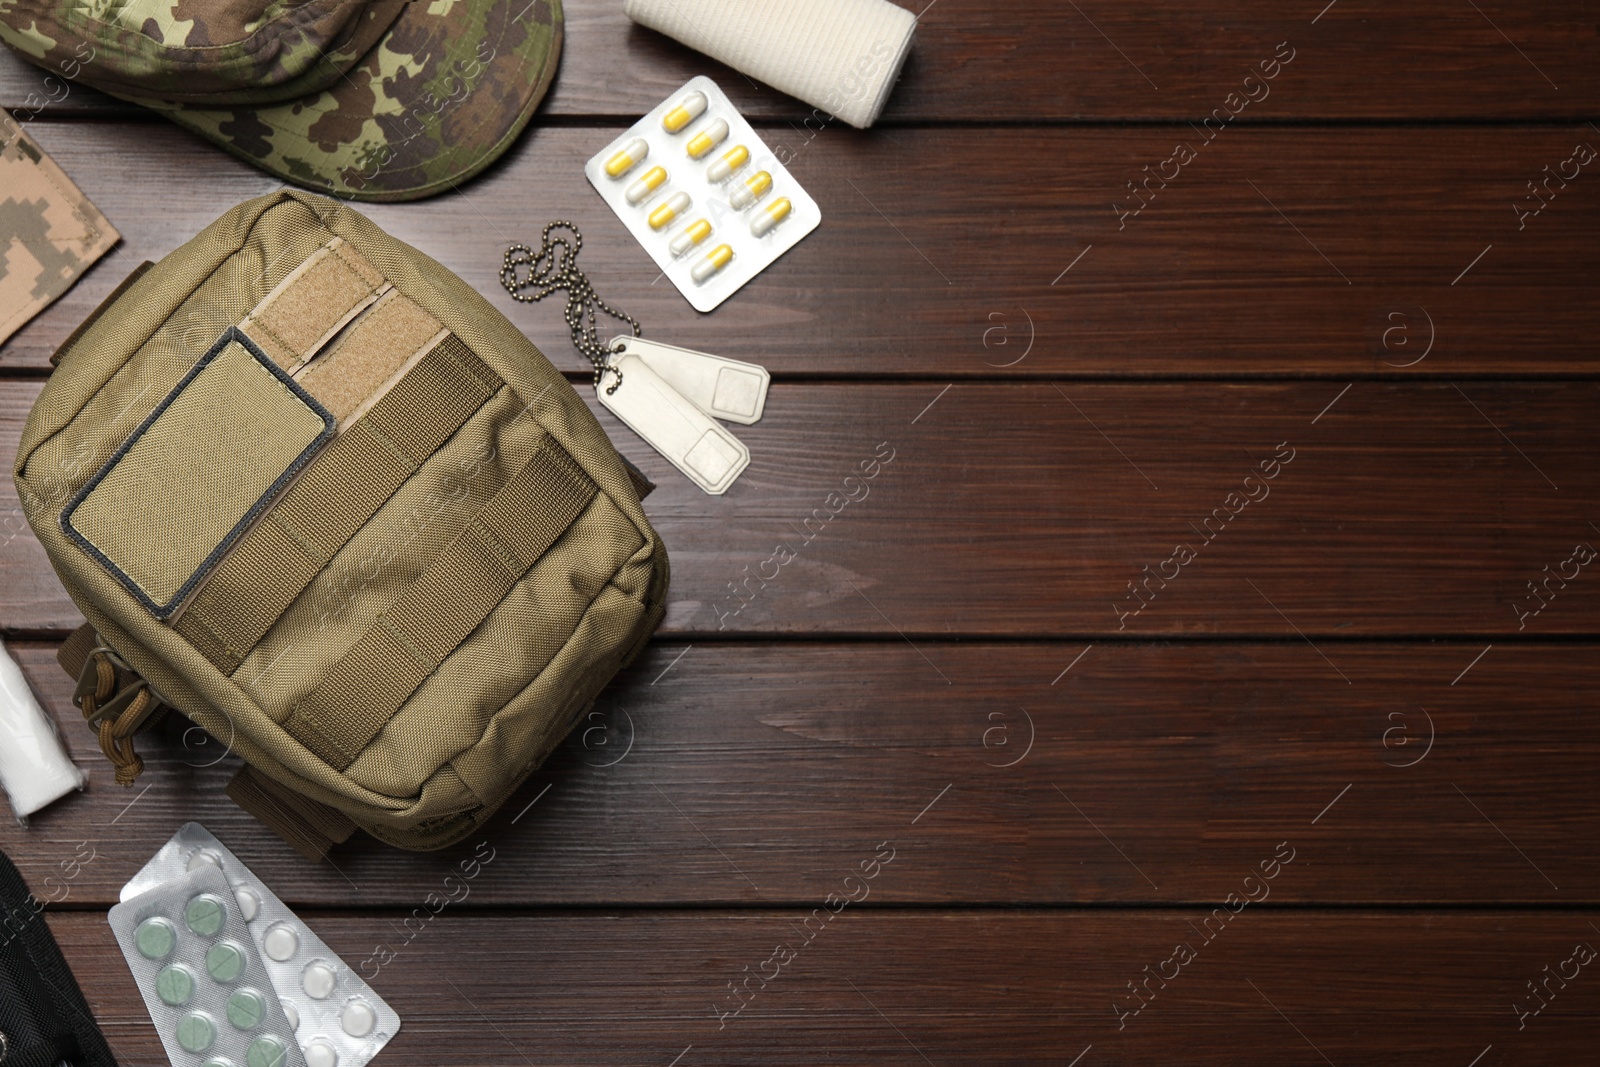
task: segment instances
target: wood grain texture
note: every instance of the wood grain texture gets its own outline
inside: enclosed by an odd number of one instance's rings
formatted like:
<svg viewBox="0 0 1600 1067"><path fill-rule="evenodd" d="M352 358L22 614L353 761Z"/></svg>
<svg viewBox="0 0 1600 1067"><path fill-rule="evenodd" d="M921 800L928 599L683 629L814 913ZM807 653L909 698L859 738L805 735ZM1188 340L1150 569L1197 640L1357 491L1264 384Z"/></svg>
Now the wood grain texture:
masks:
<svg viewBox="0 0 1600 1067"><path fill-rule="evenodd" d="M1420 922L1380 913L1302 914L1247 908L1205 943L1196 929L1207 913L882 912L870 900L848 908L806 943L796 929L806 912L596 913L478 918L441 913L377 975L374 986L401 1015L403 1028L382 1054L385 1064L740 1064L1054 1064L1237 1063L1467 1065L1568 1065L1589 1060L1600 985L1585 968L1520 1030L1512 1002L1533 1006L1524 985L1571 958L1575 944L1597 942L1588 913L1448 913ZM123 1062L162 1062L157 1038L101 915L55 915L50 922ZM318 916L312 922L332 947L354 961L396 938L394 917ZM1125 984L1155 972L1181 942L1196 954L1164 988L1151 979L1151 1000L1119 1030L1113 1005L1137 1003ZM763 988L760 969L782 945L794 956ZM746 1008L735 1017L729 985L748 976ZM877 880L894 879L899 858Z"/></svg>
<svg viewBox="0 0 1600 1067"><path fill-rule="evenodd" d="M598 412L613 441L659 485L646 509L673 554L673 579L664 633L995 635L1240 635L1593 634L1600 630L1600 585L1571 560L1575 544L1597 540L1592 502L1600 488L1598 382L1541 383L1309 383L1051 384L781 384L773 387L762 422L739 432L755 456L729 494L712 502L607 413ZM13 485L0 486L0 510L16 533L0 552L11 630L71 629L79 619L18 512ZM5 465L38 384L12 381L0 398Z"/></svg>
<svg viewBox="0 0 1600 1067"><path fill-rule="evenodd" d="M922 14L911 57L881 121L888 123L1200 118L1215 108L1286 41L1294 53L1281 97L1267 97L1265 119L1365 118L1574 119L1592 116L1600 96L1599 47L1593 13L1581 5L1534 8L1499 0L1464 6L1443 0L1422 0L1399 7L1374 0L1314 0L1292 4L1253 0L1222 10L1192 0L1119 6L1102 0L1077 5L1025 0L994 9L925 0L900 4ZM638 117L695 74L712 75L750 117L800 122L811 109L654 32L632 24L614 0L567 0L565 45L555 85L540 113L543 117ZM8 53L0 57L0 105L30 113L117 113L128 108L88 89L66 87Z"/></svg>
<svg viewBox="0 0 1600 1067"><path fill-rule="evenodd" d="M311 866L221 794L239 760L177 715L140 741L149 770L134 790L117 790L51 656L78 619L4 482L0 488L0 626L92 784L19 829L0 819L0 843L34 887L122 1063L164 1059L103 916L122 884L184 820L204 821L388 998L406 1022L380 1064L1242 1064L1568 1065L1592 1061L1600 978L1549 976L1600 935L1600 736L1600 582L1578 558L1600 538L1595 293L1600 283L1600 181L1574 148L1600 145L1600 22L1591 6L1353 0L1238 4L897 1L921 13L916 48L877 131L856 132L628 21L616 0L569 0L563 69L527 135L459 195L358 209L461 275L578 380L558 307L514 304L496 281L503 250L558 216L578 222L595 287L659 340L765 363L776 378L763 422L736 430L755 460L726 498L707 499L605 412L605 430L661 486L645 505L673 555L673 588L663 633L480 835L438 854L407 854L360 838ZM581 178L583 160L695 73L715 76L823 207L824 225L710 317L690 310ZM72 87L0 53L0 104L9 106L124 234L124 243L0 351L0 467L10 454L54 348L136 263L163 256L235 204L279 183L145 111ZM1244 77L1293 50L1267 84ZM794 957L764 981L778 945ZM1196 956L1170 976L1177 943Z"/></svg>
<svg viewBox="0 0 1600 1067"><path fill-rule="evenodd" d="M473 840L435 855L406 854L363 838L334 852L335 865L310 866L221 795L239 761L178 718L140 743L149 770L136 789L120 790L69 701L70 684L44 645L19 646L24 668L59 720L73 755L92 771L93 788L36 817L29 832L0 825L0 843L42 896L64 891L72 906L102 906L184 820L203 822L294 905L411 908L485 841L500 857L461 906L796 905L822 898L881 841L892 841L902 857L872 899L893 904L1075 905L1222 901L1285 840L1300 858L1270 889L1275 904L1580 905L1600 897L1600 858L1582 844L1600 832L1600 792L1591 773L1600 751L1586 714L1600 696L1600 660L1588 644L1500 644L1475 663L1482 646L1348 643L1322 646L1349 685L1306 644L919 644L662 644L617 680L550 761ZM87 840L98 858L65 886L60 865Z"/></svg>
<svg viewBox="0 0 1600 1067"><path fill-rule="evenodd" d="M429 205L363 205L357 208L461 275L568 370L585 366L567 342L560 307L514 303L497 281L504 250L512 242L535 241L545 219L575 219L586 238L581 264L603 297L642 321L649 337L763 362L777 375L912 375L955 378L1344 375L1370 377L1593 374L1590 296L1600 283L1600 179L1568 160L1580 141L1600 150L1600 134L1583 124L1511 129L1226 129L1209 144L1187 124L1117 129L827 130L808 143L773 134L792 153L791 170L823 207L826 223L709 317L693 312L580 176L583 162L619 132L617 127L536 130L517 145L504 167ZM40 126L37 138L120 229L125 240L76 287L0 349L0 368L41 370L54 349L139 261L159 259L239 201L273 190L278 183L174 127L89 122ZM1539 215L1518 216L1542 202L1526 186L1561 166L1579 177L1553 190ZM1171 162L1180 143L1197 154L1186 166ZM1136 199L1126 186L1158 174ZM150 189L175 189L174 197L152 200Z"/></svg>

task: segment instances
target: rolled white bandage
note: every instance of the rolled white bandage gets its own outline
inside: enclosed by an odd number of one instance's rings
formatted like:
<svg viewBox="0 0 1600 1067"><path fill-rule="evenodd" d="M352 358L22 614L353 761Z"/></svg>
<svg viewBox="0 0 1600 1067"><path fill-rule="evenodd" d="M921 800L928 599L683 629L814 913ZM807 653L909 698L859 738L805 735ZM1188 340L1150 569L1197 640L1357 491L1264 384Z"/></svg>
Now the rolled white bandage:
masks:
<svg viewBox="0 0 1600 1067"><path fill-rule="evenodd" d="M859 128L869 128L878 118L908 53L916 23L915 15L885 0L625 0L625 13L634 21L651 28Z"/></svg>
<svg viewBox="0 0 1600 1067"><path fill-rule="evenodd" d="M39 705L19 667L0 642L0 786L4 789L19 821L73 790L82 788L86 777L71 761L62 747L53 722Z"/></svg>

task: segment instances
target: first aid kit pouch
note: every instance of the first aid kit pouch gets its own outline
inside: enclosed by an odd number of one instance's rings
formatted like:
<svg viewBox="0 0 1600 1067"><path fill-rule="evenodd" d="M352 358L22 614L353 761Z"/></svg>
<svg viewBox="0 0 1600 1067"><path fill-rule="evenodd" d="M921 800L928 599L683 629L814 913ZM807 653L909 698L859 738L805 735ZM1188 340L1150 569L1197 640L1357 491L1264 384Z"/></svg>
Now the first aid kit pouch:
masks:
<svg viewBox="0 0 1600 1067"><path fill-rule="evenodd" d="M224 844L202 826L193 822L183 825L122 889L119 897L124 903L164 884L209 866L222 872L249 933L262 958L265 970L309 1067L365 1067L400 1029L399 1015Z"/></svg>
<svg viewBox="0 0 1600 1067"><path fill-rule="evenodd" d="M245 760L228 794L310 857L361 829L402 848L437 849L461 839L489 818L576 723L608 680L641 650L663 615L669 573L665 549L640 507L641 486L563 375L498 311L450 271L339 202L287 189L240 204L189 242L124 284L63 346L23 431L13 474L27 518L88 625L63 645L59 659L80 680L74 696L124 785L143 770L133 736L170 705Z"/></svg>
<svg viewBox="0 0 1600 1067"><path fill-rule="evenodd" d="M227 882L217 867L205 866L114 906L109 913L110 923L173 1067L207 1067L218 1062L253 1067L302 1067L306 1064Z"/></svg>
<svg viewBox="0 0 1600 1067"><path fill-rule="evenodd" d="M44 903L32 894L9 858L0 852L0 1063L8 1067L55 1067L62 1062L80 1067L115 1067L116 1060L91 1015L81 991L65 961L42 914Z"/></svg>

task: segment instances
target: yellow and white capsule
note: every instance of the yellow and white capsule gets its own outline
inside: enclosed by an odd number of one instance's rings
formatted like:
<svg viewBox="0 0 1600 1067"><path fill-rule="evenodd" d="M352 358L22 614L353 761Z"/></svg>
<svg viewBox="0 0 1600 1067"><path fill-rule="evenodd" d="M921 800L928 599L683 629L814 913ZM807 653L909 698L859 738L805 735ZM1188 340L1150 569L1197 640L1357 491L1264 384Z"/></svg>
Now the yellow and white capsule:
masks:
<svg viewBox="0 0 1600 1067"><path fill-rule="evenodd" d="M711 236L713 229L708 220L701 218L691 223L673 238L669 245L670 252L676 257L682 256Z"/></svg>
<svg viewBox="0 0 1600 1067"><path fill-rule="evenodd" d="M677 134L704 112L707 106L707 98L703 93L696 91L687 95L663 116L662 123L664 130L670 134Z"/></svg>
<svg viewBox="0 0 1600 1067"><path fill-rule="evenodd" d="M668 226L683 212L689 208L691 201L690 196L685 192L680 191L674 194L652 211L648 217L648 222L651 228L658 231Z"/></svg>
<svg viewBox="0 0 1600 1067"><path fill-rule="evenodd" d="M719 183L726 180L746 165L750 159L750 153L744 145L737 145L725 153L708 168L706 177L710 182Z"/></svg>
<svg viewBox="0 0 1600 1067"><path fill-rule="evenodd" d="M748 178L735 188L729 198L730 205L736 210L742 210L757 202L772 189L772 179L769 172L762 170Z"/></svg>
<svg viewBox="0 0 1600 1067"><path fill-rule="evenodd" d="M729 125L725 120L718 118L693 137L686 145L686 150L689 157L696 160L700 159L725 140L729 134Z"/></svg>
<svg viewBox="0 0 1600 1067"><path fill-rule="evenodd" d="M713 249L692 268L691 275L696 284L702 284L726 267L735 257L730 245L722 244Z"/></svg>
<svg viewBox="0 0 1600 1067"><path fill-rule="evenodd" d="M633 138L606 161L604 168L608 177L614 180L622 177L648 156L649 146L643 138Z"/></svg>
<svg viewBox="0 0 1600 1067"><path fill-rule="evenodd" d="M752 235L759 238L764 236L787 218L792 212L792 204L789 198L783 196L755 214L752 220L750 228Z"/></svg>
<svg viewBox="0 0 1600 1067"><path fill-rule="evenodd" d="M646 172L628 188L625 194L625 198L630 205L637 205L667 181L668 175L667 171L661 166L655 166Z"/></svg>

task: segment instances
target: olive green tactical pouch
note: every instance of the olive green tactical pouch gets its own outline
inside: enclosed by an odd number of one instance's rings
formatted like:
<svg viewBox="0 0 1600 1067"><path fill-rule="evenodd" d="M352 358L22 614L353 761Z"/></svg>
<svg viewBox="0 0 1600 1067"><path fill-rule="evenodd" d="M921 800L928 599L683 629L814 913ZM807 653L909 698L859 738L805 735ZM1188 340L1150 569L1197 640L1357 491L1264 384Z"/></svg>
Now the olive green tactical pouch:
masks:
<svg viewBox="0 0 1600 1067"><path fill-rule="evenodd" d="M167 704L186 714L246 760L229 795L310 856L360 829L405 849L443 848L482 824L561 740L612 676L639 652L664 614L667 554L640 507L641 486L565 378L504 317L455 275L338 202L287 190L243 203L120 290L65 345L23 432L14 475L29 520L89 625L62 648L62 662L81 677L76 697L125 785L141 771L132 736Z"/></svg>

